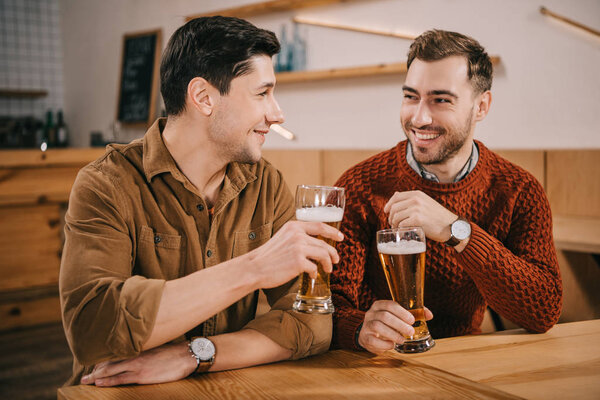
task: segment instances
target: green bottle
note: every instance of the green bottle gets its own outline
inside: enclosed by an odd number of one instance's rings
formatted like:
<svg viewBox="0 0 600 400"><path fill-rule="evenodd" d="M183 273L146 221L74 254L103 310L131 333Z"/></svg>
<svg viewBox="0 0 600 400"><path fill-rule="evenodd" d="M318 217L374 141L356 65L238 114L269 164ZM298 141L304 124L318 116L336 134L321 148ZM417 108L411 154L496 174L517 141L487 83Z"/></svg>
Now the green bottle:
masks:
<svg viewBox="0 0 600 400"><path fill-rule="evenodd" d="M63 113L60 109L57 114L57 123L55 128L56 132L57 147L67 147L69 138L67 125L65 123L63 117Z"/></svg>
<svg viewBox="0 0 600 400"><path fill-rule="evenodd" d="M43 139L47 144L48 147L56 147L56 132L55 127L53 123L53 114L51 110L48 110L46 114L46 122L44 126L43 135Z"/></svg>

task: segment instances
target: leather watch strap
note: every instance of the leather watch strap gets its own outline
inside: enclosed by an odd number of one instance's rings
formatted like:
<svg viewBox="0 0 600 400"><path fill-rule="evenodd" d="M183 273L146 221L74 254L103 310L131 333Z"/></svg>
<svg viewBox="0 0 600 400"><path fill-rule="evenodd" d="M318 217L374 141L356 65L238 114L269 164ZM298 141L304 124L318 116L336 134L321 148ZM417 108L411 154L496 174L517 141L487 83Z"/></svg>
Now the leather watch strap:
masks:
<svg viewBox="0 0 600 400"><path fill-rule="evenodd" d="M459 240L451 234L451 237L444 243L447 245L452 247L457 246L460 242L460 240Z"/></svg>
<svg viewBox="0 0 600 400"><path fill-rule="evenodd" d="M194 374L198 374L206 372L209 370L213 363L212 361L200 361L198 358L198 364L194 372Z"/></svg>

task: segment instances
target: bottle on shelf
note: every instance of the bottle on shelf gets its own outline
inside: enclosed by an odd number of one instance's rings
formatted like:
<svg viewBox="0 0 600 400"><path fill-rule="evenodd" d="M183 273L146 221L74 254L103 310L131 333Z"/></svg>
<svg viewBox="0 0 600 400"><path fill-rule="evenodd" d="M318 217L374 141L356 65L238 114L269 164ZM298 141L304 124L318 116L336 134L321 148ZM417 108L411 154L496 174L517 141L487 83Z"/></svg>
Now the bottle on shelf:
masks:
<svg viewBox="0 0 600 400"><path fill-rule="evenodd" d="M56 141L57 141L56 145L59 147L67 147L69 143L69 139L68 128L64 121L63 114L62 110L59 110L57 114L57 122L55 127L56 135Z"/></svg>
<svg viewBox="0 0 600 400"><path fill-rule="evenodd" d="M292 46L287 40L286 25L282 25L281 29L280 44L281 48L277 56L277 60L275 68L276 72L283 72L291 70L291 66L289 62L291 57Z"/></svg>
<svg viewBox="0 0 600 400"><path fill-rule="evenodd" d="M48 110L46 114L46 121L43 129L42 140L42 146L44 142L46 145L45 147L56 147L56 132L55 127L53 121L53 114L51 110Z"/></svg>
<svg viewBox="0 0 600 400"><path fill-rule="evenodd" d="M292 50L290 53L291 59L288 64L292 67L290 69L294 71L300 71L306 69L306 42L303 36L300 31L300 27L298 23L294 23L293 35Z"/></svg>

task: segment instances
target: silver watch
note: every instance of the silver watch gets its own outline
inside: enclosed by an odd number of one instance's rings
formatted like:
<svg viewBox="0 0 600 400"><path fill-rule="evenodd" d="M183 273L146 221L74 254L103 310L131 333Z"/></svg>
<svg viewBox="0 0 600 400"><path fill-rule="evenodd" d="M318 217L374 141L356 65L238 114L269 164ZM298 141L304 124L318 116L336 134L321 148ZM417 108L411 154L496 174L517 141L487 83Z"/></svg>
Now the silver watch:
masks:
<svg viewBox="0 0 600 400"><path fill-rule="evenodd" d="M197 367L194 373L199 373L208 371L213 364L215 359L216 351L215 345L210 339L203 337L195 337L190 340L189 346L189 350L191 354L197 361Z"/></svg>
<svg viewBox="0 0 600 400"><path fill-rule="evenodd" d="M470 237L471 233L471 226L469 222L465 219L460 217L450 225L451 234L450 238L445 242L445 244L453 247L457 245L462 241Z"/></svg>

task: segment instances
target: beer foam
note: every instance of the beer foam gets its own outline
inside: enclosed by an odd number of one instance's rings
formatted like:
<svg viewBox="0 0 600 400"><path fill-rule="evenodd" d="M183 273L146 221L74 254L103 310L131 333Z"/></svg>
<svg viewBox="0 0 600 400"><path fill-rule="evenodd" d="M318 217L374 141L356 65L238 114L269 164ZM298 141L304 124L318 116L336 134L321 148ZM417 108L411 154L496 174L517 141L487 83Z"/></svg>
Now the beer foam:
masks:
<svg viewBox="0 0 600 400"><path fill-rule="evenodd" d="M344 211L343 208L337 207L332 207L322 206L320 207L316 207L304 208L296 209L296 219L300 221L319 222L337 222L342 220Z"/></svg>
<svg viewBox="0 0 600 400"><path fill-rule="evenodd" d="M378 243L377 248L379 253L385 254L400 255L416 254L426 252L426 245L424 242L413 240L401 240L397 242Z"/></svg>

